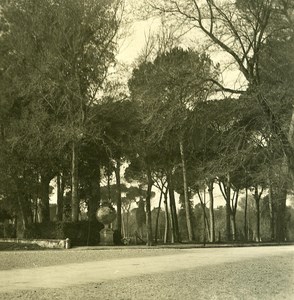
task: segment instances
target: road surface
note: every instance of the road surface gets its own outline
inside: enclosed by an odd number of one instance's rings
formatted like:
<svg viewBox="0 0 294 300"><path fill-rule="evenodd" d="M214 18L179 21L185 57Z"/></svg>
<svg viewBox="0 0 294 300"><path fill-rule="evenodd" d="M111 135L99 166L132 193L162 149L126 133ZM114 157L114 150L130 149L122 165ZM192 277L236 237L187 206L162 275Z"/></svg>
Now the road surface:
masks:
<svg viewBox="0 0 294 300"><path fill-rule="evenodd" d="M257 259L270 261L271 257L280 256L289 256L290 259L289 264L293 264L293 260L294 246L272 246L270 247L245 247L239 248L181 249L178 254L158 256L127 258L66 264L62 265L32 268L26 269L16 269L0 271L0 292L5 293L9 293L21 290L36 290L42 288L63 288L75 285L103 282L136 276L150 274L163 273L186 270L213 265L223 265L229 263ZM32 254L28 251L28 255ZM50 250L47 254L50 255Z"/></svg>

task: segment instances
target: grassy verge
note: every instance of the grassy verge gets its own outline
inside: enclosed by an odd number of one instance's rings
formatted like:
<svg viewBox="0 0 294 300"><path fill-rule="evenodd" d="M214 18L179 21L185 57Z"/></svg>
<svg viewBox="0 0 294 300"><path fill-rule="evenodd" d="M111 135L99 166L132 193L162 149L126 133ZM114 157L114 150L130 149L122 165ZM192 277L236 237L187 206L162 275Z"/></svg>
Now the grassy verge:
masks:
<svg viewBox="0 0 294 300"><path fill-rule="evenodd" d="M21 243L5 242L0 242L0 251L12 251L23 250L21 251L28 250L44 250L44 248L39 246L40 245L32 244Z"/></svg>

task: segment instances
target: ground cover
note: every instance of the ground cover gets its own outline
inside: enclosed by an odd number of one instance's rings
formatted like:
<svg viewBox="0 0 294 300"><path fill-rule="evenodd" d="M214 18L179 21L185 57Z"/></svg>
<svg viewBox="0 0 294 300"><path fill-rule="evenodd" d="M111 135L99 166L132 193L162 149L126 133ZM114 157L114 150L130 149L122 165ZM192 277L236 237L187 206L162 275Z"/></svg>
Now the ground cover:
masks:
<svg viewBox="0 0 294 300"><path fill-rule="evenodd" d="M9 247L6 251L0 251L0 270L7 270L23 268L31 268L51 266L67 264L79 262L80 263L92 261L99 261L124 258L139 257L160 256L180 253L181 249L172 249L174 248L165 249L138 247L135 248L131 247L124 247L103 248L97 247L89 249L85 247L69 249L70 250L55 250L51 249L44 250L43 248L36 251L22 251L24 246L23 245L19 245L14 252L13 246ZM39 251L43 249L44 251Z"/></svg>
<svg viewBox="0 0 294 300"><path fill-rule="evenodd" d="M0 242L0 251L14 251L23 250L21 251L30 250L45 250L44 248L39 246L40 245L35 244L25 243L4 242Z"/></svg>
<svg viewBox="0 0 294 300"><path fill-rule="evenodd" d="M120 279L80 285L71 286L63 288L40 289L24 291L16 291L12 293L0 293L0 299L93 299L110 300L117 299L121 300L130 299L185 299L259 299L293 299L294 293L294 274L293 253L252 259L230 263L204 266L193 266L189 269L172 272L140 275L135 277L129 277ZM81 255L87 253L85 250Z"/></svg>

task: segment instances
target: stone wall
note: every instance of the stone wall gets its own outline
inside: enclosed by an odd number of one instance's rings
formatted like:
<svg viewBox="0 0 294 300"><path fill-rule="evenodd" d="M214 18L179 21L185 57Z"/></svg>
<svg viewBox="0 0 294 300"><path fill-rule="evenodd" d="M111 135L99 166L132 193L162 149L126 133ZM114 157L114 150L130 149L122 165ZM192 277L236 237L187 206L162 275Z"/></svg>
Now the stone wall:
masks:
<svg viewBox="0 0 294 300"><path fill-rule="evenodd" d="M6 242L19 243L32 244L36 244L40 246L40 247L49 248L63 249L70 248L66 245L69 244L67 240L61 239L37 239L0 239L0 242Z"/></svg>

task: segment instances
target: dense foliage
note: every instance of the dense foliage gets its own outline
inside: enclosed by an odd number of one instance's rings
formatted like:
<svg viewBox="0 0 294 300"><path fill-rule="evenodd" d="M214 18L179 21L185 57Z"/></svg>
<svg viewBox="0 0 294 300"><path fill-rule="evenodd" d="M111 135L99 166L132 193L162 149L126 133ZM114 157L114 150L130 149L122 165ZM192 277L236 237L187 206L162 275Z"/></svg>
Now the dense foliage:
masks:
<svg viewBox="0 0 294 300"><path fill-rule="evenodd" d="M135 67L128 83L129 95L109 91L106 85L109 70L115 68L116 38L120 24L121 1L69 0L0 1L0 210L1 236L19 236L47 238L70 237L76 232L85 243L95 243L91 235L102 226L96 220L96 211L103 203L116 208L116 219L113 223L117 240L134 241L151 245L158 242L275 241L293 240L294 234L293 222L294 138L293 85L294 63L293 8L290 1L203 1L199 5L194 1L157 1L152 7L152 13L169 16L172 23L202 31L211 45L228 54L243 76L245 84L227 88L221 80L224 67L212 60L213 56L183 45L160 51ZM50 203L53 191L57 199L57 205ZM221 206L215 207L216 197L223 199Z"/></svg>

